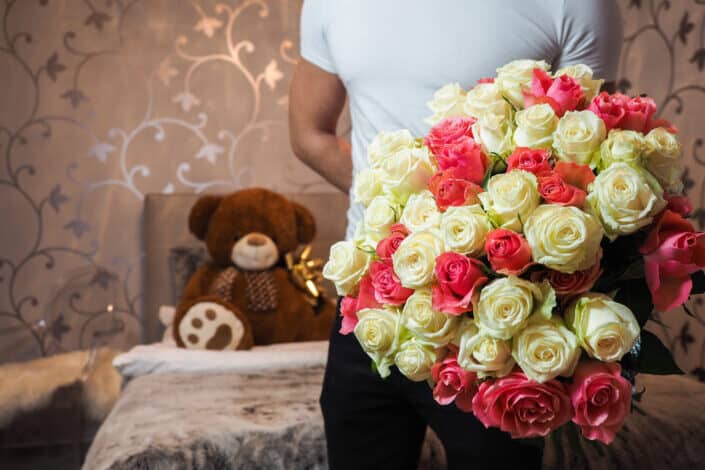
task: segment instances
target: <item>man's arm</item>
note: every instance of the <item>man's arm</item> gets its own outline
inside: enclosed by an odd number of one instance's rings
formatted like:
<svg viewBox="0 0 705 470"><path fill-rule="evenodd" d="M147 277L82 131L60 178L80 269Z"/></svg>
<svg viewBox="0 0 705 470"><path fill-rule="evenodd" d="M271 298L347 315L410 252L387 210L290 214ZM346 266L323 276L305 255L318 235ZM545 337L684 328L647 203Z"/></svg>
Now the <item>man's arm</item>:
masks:
<svg viewBox="0 0 705 470"><path fill-rule="evenodd" d="M336 135L336 126L345 102L346 91L343 84L337 75L329 73L302 58L295 70L291 83L289 97L289 123L290 139L293 151L298 158L332 184L341 190L347 192L351 186L352 176L352 168L350 144Z"/></svg>

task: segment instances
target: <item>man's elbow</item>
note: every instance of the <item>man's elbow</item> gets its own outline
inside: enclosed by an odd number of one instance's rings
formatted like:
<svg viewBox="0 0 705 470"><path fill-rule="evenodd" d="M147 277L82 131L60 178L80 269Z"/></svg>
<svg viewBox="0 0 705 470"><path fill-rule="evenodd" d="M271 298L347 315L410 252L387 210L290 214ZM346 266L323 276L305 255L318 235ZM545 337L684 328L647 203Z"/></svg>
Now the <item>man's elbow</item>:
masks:
<svg viewBox="0 0 705 470"><path fill-rule="evenodd" d="M293 152L297 159L308 166L310 163L310 154L307 150L306 139L301 133L301 132L293 128L290 128L290 145Z"/></svg>

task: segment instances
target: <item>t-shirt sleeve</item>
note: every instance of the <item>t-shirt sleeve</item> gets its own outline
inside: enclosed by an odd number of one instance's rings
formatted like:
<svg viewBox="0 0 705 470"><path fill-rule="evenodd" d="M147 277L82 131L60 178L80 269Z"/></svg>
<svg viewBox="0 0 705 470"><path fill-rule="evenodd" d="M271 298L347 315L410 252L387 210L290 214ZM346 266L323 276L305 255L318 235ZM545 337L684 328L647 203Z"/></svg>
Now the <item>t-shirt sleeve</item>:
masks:
<svg viewBox="0 0 705 470"><path fill-rule="evenodd" d="M596 78L603 78L608 82L616 79L620 56L622 41L622 23L619 9L615 0L564 0L562 13L559 24L561 52L558 58L556 69L565 66L580 63L587 65L592 69Z"/></svg>
<svg viewBox="0 0 705 470"><path fill-rule="evenodd" d="M331 55L327 38L327 32L329 21L327 11L327 7L331 0L305 0L302 9L300 27L300 53L301 57L326 71L330 73L336 73L335 65Z"/></svg>

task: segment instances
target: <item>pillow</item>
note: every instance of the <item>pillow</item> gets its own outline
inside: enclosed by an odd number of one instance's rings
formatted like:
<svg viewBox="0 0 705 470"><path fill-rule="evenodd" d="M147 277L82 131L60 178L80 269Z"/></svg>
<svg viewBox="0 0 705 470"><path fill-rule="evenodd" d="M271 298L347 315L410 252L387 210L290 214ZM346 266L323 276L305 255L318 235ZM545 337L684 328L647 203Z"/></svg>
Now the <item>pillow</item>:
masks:
<svg viewBox="0 0 705 470"><path fill-rule="evenodd" d="M255 346L252 350L234 351L191 350L176 347L168 343L156 343L148 345L138 345L127 352L116 357L113 362L114 367L121 373L125 381L143 375L170 372L213 372L252 373L275 370L320 367L325 366L327 357L328 341L316 341L314 342L282 343L265 346Z"/></svg>
<svg viewBox="0 0 705 470"><path fill-rule="evenodd" d="M200 266L208 261L208 254L203 246L177 246L170 249L168 257L169 275L171 290L171 304L175 305L179 303L182 294L190 278Z"/></svg>

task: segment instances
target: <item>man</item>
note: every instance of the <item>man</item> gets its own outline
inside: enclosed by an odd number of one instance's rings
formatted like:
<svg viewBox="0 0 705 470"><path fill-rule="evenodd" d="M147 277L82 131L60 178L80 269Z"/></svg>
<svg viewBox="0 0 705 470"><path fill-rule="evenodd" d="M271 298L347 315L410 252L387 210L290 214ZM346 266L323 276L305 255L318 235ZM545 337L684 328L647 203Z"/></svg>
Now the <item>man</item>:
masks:
<svg viewBox="0 0 705 470"><path fill-rule="evenodd" d="M544 59L555 69L580 62L592 67L596 77L614 81L622 38L620 15L613 0L433 0L305 0L301 22L301 60L295 72L290 89L290 131L293 150L301 160L342 191L350 191L352 175L367 166L366 147L378 131L407 128L416 136L424 136L429 129L424 119L432 113L425 106L435 90L452 81L469 90L480 78L494 76L496 68L515 59ZM445 446L449 468L541 468L542 447L511 440L508 435L495 429L486 430L474 417L451 406L442 407L434 402L429 385L407 380L397 371L384 380L371 370L370 361L352 335L339 335L340 318L332 334L321 402L325 422L330 468L415 468L427 423L435 431ZM348 95L352 121L352 146L336 136L336 124ZM363 211L359 204L352 204L348 212L348 239L352 236Z"/></svg>

